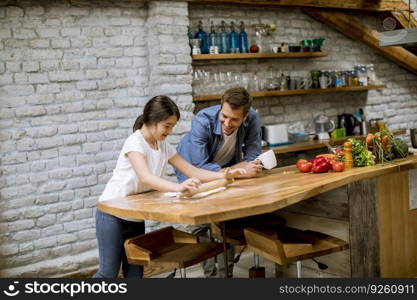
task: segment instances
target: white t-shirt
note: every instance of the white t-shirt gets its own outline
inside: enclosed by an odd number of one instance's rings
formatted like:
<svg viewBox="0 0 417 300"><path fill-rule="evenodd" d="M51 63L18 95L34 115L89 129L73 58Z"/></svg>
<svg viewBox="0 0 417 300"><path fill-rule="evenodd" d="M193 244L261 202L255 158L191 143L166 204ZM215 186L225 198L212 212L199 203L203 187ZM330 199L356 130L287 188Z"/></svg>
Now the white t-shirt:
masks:
<svg viewBox="0 0 417 300"><path fill-rule="evenodd" d="M237 134L238 130L235 130L232 134L228 135L222 134L222 142L219 150L216 154L213 160L213 164L214 162L222 167L232 160L233 157L235 153L236 141Z"/></svg>
<svg viewBox="0 0 417 300"><path fill-rule="evenodd" d="M123 197L144 192L151 190L141 183L134 170L134 169L126 155L128 152L139 152L145 156L150 172L161 178L165 171L169 159L171 159L176 153L175 148L165 141L157 141L158 150L152 149L143 136L140 130L137 130L127 138L119 155L116 166L111 177L98 201L110 200L116 198Z"/></svg>

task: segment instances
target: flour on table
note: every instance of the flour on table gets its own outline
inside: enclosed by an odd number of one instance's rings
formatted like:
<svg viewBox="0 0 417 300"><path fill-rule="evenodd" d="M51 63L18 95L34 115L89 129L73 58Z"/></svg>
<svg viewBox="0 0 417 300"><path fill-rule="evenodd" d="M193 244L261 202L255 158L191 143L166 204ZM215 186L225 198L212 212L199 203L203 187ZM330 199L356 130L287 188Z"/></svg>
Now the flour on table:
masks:
<svg viewBox="0 0 417 300"><path fill-rule="evenodd" d="M202 198L218 192L222 191L226 189L226 187L221 187L208 191L199 193L194 195L190 197L186 197L186 198L193 199ZM168 192L161 195L164 197L175 198L173 197L180 198L180 193L178 192Z"/></svg>

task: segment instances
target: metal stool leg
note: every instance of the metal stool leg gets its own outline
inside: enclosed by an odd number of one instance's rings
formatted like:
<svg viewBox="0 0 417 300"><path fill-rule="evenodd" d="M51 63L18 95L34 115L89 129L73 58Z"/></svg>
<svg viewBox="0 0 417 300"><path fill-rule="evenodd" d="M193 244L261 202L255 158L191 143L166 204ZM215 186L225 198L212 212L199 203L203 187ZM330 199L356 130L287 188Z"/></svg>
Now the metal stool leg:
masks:
<svg viewBox="0 0 417 300"><path fill-rule="evenodd" d="M255 253L254 254L254 263L256 268L260 267L259 266L259 255Z"/></svg>
<svg viewBox="0 0 417 300"><path fill-rule="evenodd" d="M297 278L301 278L301 261L297 261L296 263L297 273Z"/></svg>

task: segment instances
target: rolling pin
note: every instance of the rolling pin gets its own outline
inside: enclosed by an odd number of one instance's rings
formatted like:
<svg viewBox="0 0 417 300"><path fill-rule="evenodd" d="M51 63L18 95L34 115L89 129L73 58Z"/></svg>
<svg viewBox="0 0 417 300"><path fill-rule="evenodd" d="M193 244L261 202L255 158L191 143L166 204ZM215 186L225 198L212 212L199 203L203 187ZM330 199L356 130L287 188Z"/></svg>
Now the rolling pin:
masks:
<svg viewBox="0 0 417 300"><path fill-rule="evenodd" d="M197 189L189 190L180 193L180 197L191 197L196 194L209 191L212 190L222 187L224 187L233 182L233 179L227 179L223 178L225 179L220 179L216 180L206 183L204 183L199 187Z"/></svg>

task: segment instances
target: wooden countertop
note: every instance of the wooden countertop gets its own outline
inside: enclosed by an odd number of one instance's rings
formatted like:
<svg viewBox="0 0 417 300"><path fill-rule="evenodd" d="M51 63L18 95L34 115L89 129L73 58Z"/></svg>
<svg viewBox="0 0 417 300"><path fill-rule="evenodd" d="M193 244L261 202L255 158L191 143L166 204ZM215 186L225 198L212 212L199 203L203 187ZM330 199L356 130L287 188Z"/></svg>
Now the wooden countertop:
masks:
<svg viewBox="0 0 417 300"><path fill-rule="evenodd" d="M274 169L257 178L237 180L224 191L199 199L181 199L164 197L162 192L150 192L117 199L99 202L97 206L101 211L121 217L152 220L195 225L216 222L271 212L293 204L303 200L347 184L351 182L408 169L417 168L417 155L412 155L404 159L398 159L393 162L369 167L356 168L339 173L325 173L321 174L301 173L293 166Z"/></svg>

